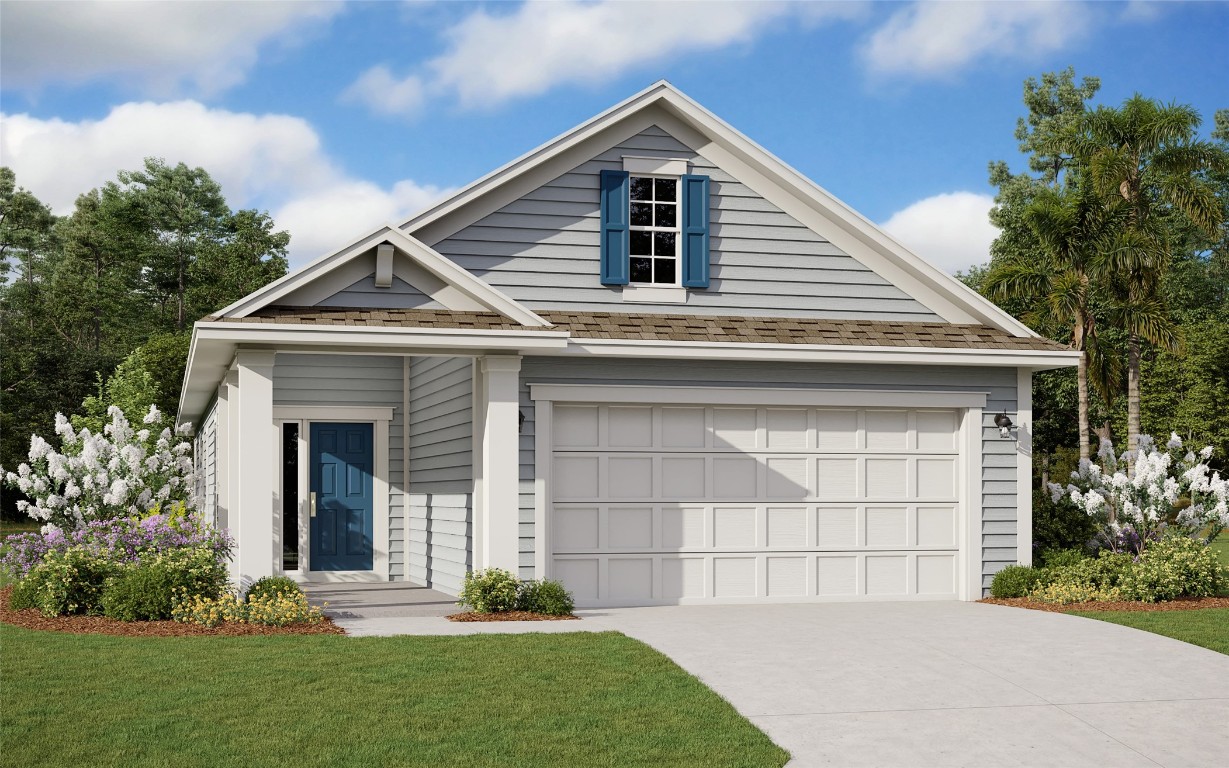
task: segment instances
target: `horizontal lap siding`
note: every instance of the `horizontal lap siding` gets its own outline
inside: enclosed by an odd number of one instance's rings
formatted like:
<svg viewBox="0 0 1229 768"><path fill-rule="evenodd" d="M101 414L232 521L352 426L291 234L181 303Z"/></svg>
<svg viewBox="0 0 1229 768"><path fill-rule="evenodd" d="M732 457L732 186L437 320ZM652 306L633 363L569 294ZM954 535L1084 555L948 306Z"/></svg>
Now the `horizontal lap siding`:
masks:
<svg viewBox="0 0 1229 768"><path fill-rule="evenodd" d="M209 523L225 529L228 521L217 519L217 472L216 449L217 427L217 406L216 401L201 423L201 429L195 442L197 482L196 504L198 510Z"/></svg>
<svg viewBox="0 0 1229 768"><path fill-rule="evenodd" d="M985 589L996 571L1016 561L1016 441L1002 439L992 420L1001 410L1016 419L1016 370L965 367L814 364L724 363L711 361L613 360L565 360L538 357L524 359L521 376L521 409L526 418L520 439L520 573L523 578L534 577L535 459L535 415L528 385L535 383L744 386L813 386L817 388L941 390L987 391L989 395L983 416L981 477L983 513L981 567Z"/></svg>
<svg viewBox="0 0 1229 768"><path fill-rule="evenodd" d="M278 354L275 359L273 388L275 405L346 406L393 407L393 418L389 426L389 564L391 580L403 580L405 576L405 526L403 462L402 357L383 356Z"/></svg>
<svg viewBox="0 0 1229 768"><path fill-rule="evenodd" d="M442 305L410 284L394 276L391 287L385 288L376 287L374 275L369 275L325 299L316 303L315 306L326 307L381 308L416 309L444 309Z"/></svg>
<svg viewBox="0 0 1229 768"><path fill-rule="evenodd" d="M409 578L453 595L459 591L465 572L472 566L472 399L473 395L472 362L470 358L416 357L410 360L410 458Z"/></svg>
<svg viewBox="0 0 1229 768"><path fill-rule="evenodd" d="M432 245L444 255L531 308L588 311L639 311L932 321L938 319L931 311L702 157L654 126L605 152L494 213ZM691 290L687 305L624 304L621 289L599 285L599 174L602 169L621 169L624 154L686 157L692 162L692 172L711 177L710 215L711 283L707 290Z"/></svg>

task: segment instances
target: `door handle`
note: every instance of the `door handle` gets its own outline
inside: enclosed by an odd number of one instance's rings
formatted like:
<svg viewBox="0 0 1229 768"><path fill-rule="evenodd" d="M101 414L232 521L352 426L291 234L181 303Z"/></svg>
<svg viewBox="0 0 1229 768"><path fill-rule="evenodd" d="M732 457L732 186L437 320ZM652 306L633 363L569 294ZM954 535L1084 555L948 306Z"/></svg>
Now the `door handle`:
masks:
<svg viewBox="0 0 1229 768"><path fill-rule="evenodd" d="M316 510L317 506L316 501L316 491L309 492L310 513L310 517L314 518L316 515Z"/></svg>

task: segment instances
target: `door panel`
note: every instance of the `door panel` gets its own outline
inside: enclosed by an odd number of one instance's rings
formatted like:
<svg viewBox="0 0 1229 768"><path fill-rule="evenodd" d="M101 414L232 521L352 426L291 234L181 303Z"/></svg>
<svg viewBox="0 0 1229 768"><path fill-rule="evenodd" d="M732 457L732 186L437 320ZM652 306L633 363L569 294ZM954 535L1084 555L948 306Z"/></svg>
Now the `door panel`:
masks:
<svg viewBox="0 0 1229 768"><path fill-rule="evenodd" d="M319 571L338 570L371 570L373 566L373 520L374 514L373 475L373 425L369 423L335 423L315 422L310 425L311 491L315 493L315 508L310 527L310 569Z"/></svg>

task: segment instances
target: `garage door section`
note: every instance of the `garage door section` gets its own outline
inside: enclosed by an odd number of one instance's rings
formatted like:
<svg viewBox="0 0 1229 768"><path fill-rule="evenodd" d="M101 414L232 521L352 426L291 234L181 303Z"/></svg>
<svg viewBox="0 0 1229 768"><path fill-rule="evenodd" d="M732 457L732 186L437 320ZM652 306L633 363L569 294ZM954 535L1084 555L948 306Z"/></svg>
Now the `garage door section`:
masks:
<svg viewBox="0 0 1229 768"><path fill-rule="evenodd" d="M556 404L553 409L548 547L552 577L563 581L582 605L611 605L772 600L956 599L959 568L958 410Z"/></svg>

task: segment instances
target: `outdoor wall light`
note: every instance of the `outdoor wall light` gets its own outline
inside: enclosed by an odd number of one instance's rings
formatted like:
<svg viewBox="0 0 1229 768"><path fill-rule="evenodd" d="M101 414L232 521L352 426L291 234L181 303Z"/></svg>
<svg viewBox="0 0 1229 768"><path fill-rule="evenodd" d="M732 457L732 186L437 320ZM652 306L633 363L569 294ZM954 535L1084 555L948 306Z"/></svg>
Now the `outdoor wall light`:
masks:
<svg viewBox="0 0 1229 768"><path fill-rule="evenodd" d="M521 434L523 432L523 428L526 418L525 413L518 410L518 434Z"/></svg>
<svg viewBox="0 0 1229 768"><path fill-rule="evenodd" d="M1008 438L1011 436L1012 422L1005 412L995 416L994 423L1000 430L1000 436L1003 438Z"/></svg>

